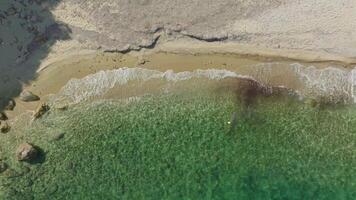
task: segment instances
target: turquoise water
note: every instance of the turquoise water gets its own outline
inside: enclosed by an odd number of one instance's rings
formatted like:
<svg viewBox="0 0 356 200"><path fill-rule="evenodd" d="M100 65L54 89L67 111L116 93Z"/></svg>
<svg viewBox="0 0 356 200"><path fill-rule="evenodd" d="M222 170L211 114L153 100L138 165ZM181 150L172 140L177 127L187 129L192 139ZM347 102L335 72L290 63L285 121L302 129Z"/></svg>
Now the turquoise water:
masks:
<svg viewBox="0 0 356 200"><path fill-rule="evenodd" d="M7 150L10 169L1 175L1 187L3 199L196 199L356 199L356 109L350 106L346 107L340 106L320 108L308 105L288 97L282 98L273 97L260 99L253 108L248 111L244 110L233 94L209 95L203 92L179 94L165 94L153 96L146 96L133 102L118 101L102 101L82 103L71 107L65 111L53 111L42 119L34 123L22 136L10 141L16 144L29 140L43 149L42 160L34 164L18 163L12 160L11 148ZM65 133L64 138L57 141L52 140L53 135L60 132Z"/></svg>

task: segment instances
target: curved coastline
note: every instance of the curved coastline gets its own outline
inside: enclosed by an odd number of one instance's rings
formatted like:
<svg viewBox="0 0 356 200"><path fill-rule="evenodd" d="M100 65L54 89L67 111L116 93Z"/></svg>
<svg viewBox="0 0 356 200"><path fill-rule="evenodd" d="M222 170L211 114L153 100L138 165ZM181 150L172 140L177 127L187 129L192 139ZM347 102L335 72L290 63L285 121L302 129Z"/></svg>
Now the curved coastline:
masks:
<svg viewBox="0 0 356 200"><path fill-rule="evenodd" d="M52 56L43 61L44 65L39 69L37 79L28 84L24 88L38 93L43 97L43 101L47 101L49 96L58 93L63 86L72 79L80 79L103 70L113 70L125 67L131 68L136 67L144 68L161 71L173 70L174 72L193 71L197 69L224 69L236 72L239 74L253 77L257 74L251 73L253 67L262 63L278 63L279 69L288 68L291 64L298 63L302 65L315 67L317 69L335 68L340 70L351 71L354 67L356 59L337 55L317 52L311 52L299 50L271 49L262 48L254 46L229 42L203 42L195 40L182 39L167 41L161 41L152 49L142 49L139 51L131 51L127 53L95 51L90 50L72 51L58 57ZM33 110L37 107L37 103L23 105L19 101L19 105L14 113L10 113L10 117L16 116L27 110ZM276 74L272 84L283 85L287 87L294 87L297 81L294 77L290 77L290 84L283 84L286 80L280 81L281 76L277 70L275 70ZM291 72L287 70L285 75L290 76Z"/></svg>

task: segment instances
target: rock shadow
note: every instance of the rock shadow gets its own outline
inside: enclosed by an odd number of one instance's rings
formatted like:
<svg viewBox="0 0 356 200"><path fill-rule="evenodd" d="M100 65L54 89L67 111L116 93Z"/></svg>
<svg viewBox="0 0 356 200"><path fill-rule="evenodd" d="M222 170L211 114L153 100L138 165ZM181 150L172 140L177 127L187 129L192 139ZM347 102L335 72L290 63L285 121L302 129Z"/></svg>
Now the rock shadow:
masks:
<svg viewBox="0 0 356 200"><path fill-rule="evenodd" d="M51 46L57 41L70 39L71 29L66 25L56 21L51 11L61 0L2 0L0 3L0 111L2 111L9 99L16 97L21 93L23 85L35 79L36 79L36 72L41 62L48 54Z"/></svg>
<svg viewBox="0 0 356 200"><path fill-rule="evenodd" d="M36 159L29 161L27 162L30 164L41 164L45 162L46 160L46 153L43 149L38 146L34 145L34 148L38 151L38 155L37 155Z"/></svg>

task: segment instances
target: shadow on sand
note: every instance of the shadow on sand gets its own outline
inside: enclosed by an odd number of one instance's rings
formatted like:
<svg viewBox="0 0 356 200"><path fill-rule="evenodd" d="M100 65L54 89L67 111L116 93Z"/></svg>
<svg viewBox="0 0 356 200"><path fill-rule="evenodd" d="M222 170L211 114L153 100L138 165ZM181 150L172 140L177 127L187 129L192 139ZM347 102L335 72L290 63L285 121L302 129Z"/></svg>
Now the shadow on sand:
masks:
<svg viewBox="0 0 356 200"><path fill-rule="evenodd" d="M57 40L66 40L70 38L71 31L69 27L56 21L50 10L54 8L61 0L1 0L0 3L0 112L4 109L7 100L18 96L22 90L22 86L32 80L36 79L36 72L42 59L48 55L49 49Z"/></svg>

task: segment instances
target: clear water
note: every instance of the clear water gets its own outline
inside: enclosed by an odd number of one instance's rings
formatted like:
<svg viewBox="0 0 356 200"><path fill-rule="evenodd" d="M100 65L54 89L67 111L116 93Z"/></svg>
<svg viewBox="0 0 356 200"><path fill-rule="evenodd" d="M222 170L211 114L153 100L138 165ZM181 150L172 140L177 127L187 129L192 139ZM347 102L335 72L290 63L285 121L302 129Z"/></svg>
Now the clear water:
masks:
<svg viewBox="0 0 356 200"><path fill-rule="evenodd" d="M24 131L13 143L20 143L25 140L32 142L43 149L42 160L32 165L11 160L13 149L9 149L8 161L12 169L1 175L1 194L4 199L198 199L356 199L356 110L353 106L313 107L289 97L272 97L258 99L252 109L245 111L232 92L212 93L201 90L190 90L181 92L142 96L138 99L85 102L70 107L67 111L53 111ZM52 137L59 132L65 133L64 139L53 141Z"/></svg>

